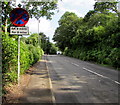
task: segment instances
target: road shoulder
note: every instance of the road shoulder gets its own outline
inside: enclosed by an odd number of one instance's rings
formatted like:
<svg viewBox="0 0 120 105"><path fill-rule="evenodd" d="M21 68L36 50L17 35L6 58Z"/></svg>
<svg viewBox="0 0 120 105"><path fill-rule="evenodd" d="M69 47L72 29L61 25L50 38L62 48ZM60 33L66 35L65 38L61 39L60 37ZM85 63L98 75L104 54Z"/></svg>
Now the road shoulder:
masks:
<svg viewBox="0 0 120 105"><path fill-rule="evenodd" d="M7 103L53 103L51 88L50 84L50 80L46 64L46 59L45 61L43 56L43 59L40 61L39 61L30 68L26 73L26 74L21 76L21 82L19 87L16 85L14 85L8 88L11 88L8 94L7 95Z"/></svg>

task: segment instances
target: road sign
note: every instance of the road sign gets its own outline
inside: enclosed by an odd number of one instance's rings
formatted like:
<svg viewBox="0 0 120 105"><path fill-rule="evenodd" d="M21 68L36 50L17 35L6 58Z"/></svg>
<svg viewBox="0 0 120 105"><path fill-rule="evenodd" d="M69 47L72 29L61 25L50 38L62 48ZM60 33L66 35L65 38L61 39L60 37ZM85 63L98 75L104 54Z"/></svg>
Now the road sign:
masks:
<svg viewBox="0 0 120 105"><path fill-rule="evenodd" d="M13 25L20 27L25 25L28 21L29 19L29 15L27 11L21 8L15 8L15 9L11 11L10 16L10 21L11 21Z"/></svg>
<svg viewBox="0 0 120 105"><path fill-rule="evenodd" d="M29 33L29 28L27 27L10 27L10 34L17 35L28 35Z"/></svg>

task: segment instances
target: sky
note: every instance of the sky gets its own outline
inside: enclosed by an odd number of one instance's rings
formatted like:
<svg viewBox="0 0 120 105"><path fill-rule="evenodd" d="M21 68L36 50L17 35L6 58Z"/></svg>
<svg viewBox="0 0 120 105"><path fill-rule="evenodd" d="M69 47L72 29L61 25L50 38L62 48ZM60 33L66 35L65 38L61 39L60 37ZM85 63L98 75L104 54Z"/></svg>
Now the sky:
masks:
<svg viewBox="0 0 120 105"><path fill-rule="evenodd" d="M55 14L56 15L52 16L52 20L47 20L44 18L40 18L39 28L39 32L43 32L47 37L49 37L51 42L53 42L53 40L52 40L55 30L59 25L58 26L58 22L61 17L66 11L73 12L78 16L80 17L84 17L86 13L90 10L93 10L93 5L95 4L95 0L63 0L61 1L59 0L58 5L59 12L57 13L56 11ZM29 19L28 23L25 25L29 27L29 32L32 33L38 33L38 21L34 18L30 19Z"/></svg>
<svg viewBox="0 0 120 105"><path fill-rule="evenodd" d="M46 20L46 18L40 18L39 28L39 32L43 32L47 37L49 37L51 42L53 42L53 40L52 40L55 30L59 25L58 26L58 22L61 17L66 11L73 12L79 17L84 17L87 13L88 12L90 11L88 10L93 10L94 6L94 5L97 0L61 0L63 1L59 0L58 4L58 8L59 12L57 12L59 13L55 12L55 15L52 16L52 20ZM38 21L34 18L30 19L29 19L28 23L25 25L29 27L29 32L32 33L38 33ZM17 2L18 5L20 1L20 0L16 0ZM120 4L119 7L120 9ZM120 1L120 0L117 0L119 1Z"/></svg>

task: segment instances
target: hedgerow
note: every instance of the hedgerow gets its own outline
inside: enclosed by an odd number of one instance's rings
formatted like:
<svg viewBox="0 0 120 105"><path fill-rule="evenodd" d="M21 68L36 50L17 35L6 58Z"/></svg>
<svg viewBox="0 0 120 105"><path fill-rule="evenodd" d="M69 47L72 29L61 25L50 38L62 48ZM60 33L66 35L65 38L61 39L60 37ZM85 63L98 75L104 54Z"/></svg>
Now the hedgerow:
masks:
<svg viewBox="0 0 120 105"><path fill-rule="evenodd" d="M18 45L17 38L10 37L9 34L7 34L3 33L2 36L3 36L2 39L2 65L3 81L3 85L5 85L7 83L13 82L17 82L17 78L18 62ZM43 53L42 49L40 47L28 44L24 43L26 42L21 41L20 44L20 72L21 74L25 73L26 70L30 68L29 67L35 63L42 57Z"/></svg>

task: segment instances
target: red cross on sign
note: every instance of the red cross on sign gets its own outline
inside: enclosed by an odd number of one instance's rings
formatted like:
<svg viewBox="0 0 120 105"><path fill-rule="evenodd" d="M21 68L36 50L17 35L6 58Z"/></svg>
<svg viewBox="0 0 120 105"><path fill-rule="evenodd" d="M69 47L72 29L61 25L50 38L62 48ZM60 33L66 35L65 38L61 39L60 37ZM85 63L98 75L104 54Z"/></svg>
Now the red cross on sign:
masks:
<svg viewBox="0 0 120 105"><path fill-rule="evenodd" d="M11 21L13 25L20 27L25 25L28 21L29 19L29 15L27 11L21 8L15 8L15 9L11 11L10 16L10 21Z"/></svg>

